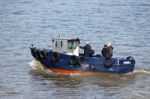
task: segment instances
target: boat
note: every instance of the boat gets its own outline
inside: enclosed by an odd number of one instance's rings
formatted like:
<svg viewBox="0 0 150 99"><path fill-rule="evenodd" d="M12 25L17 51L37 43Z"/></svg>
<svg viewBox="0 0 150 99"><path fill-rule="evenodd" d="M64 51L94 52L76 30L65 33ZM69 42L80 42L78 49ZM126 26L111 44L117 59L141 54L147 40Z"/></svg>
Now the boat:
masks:
<svg viewBox="0 0 150 99"><path fill-rule="evenodd" d="M107 60L100 54L95 54L91 56L84 56L84 53L80 53L80 39L78 38L68 38L56 37L52 37L51 42L52 42L51 45L52 49L41 49L37 48L32 45L32 47L30 47L31 55L38 61L42 64L43 64L44 68L45 68L55 73L62 74L68 74L66 75L75 74L85 75L94 74L104 73L117 74L126 74L134 71L135 65L135 60L133 57L129 56L124 58L116 57L112 57L111 60Z"/></svg>

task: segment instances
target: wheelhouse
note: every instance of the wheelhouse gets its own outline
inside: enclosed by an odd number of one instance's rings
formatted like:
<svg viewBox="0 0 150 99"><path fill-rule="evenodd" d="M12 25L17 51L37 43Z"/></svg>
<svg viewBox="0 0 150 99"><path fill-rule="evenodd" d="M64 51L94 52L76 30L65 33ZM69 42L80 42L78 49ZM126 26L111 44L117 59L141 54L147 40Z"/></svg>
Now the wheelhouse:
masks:
<svg viewBox="0 0 150 99"><path fill-rule="evenodd" d="M52 38L52 50L55 52L61 53L65 53L69 55L74 55L79 56L79 51L80 39L78 38L74 39L70 38Z"/></svg>

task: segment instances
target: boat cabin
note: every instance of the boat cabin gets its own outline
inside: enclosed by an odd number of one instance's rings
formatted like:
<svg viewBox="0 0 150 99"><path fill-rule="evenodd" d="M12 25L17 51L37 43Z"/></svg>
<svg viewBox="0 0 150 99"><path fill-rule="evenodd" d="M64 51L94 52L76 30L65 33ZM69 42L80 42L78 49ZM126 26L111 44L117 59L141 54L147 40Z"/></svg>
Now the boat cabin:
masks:
<svg viewBox="0 0 150 99"><path fill-rule="evenodd" d="M74 39L70 38L52 38L52 50L55 52L61 53L65 53L69 55L74 55L79 56L80 39L78 38Z"/></svg>

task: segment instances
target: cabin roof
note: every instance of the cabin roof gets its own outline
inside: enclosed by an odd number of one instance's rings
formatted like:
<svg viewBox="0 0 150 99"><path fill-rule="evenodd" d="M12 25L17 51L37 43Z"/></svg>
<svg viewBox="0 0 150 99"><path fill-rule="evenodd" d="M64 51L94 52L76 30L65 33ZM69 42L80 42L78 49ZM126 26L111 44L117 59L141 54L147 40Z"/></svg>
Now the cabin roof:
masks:
<svg viewBox="0 0 150 99"><path fill-rule="evenodd" d="M78 38L52 38L55 40L71 40L76 41L80 41L80 39Z"/></svg>

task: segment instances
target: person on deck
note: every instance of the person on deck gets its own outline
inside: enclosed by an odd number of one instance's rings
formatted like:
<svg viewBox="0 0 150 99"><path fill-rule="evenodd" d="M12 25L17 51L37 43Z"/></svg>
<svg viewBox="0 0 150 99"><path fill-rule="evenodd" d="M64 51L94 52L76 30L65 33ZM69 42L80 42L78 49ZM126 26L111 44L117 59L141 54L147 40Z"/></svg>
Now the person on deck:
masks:
<svg viewBox="0 0 150 99"><path fill-rule="evenodd" d="M113 48L111 44L112 43L106 43L108 44L104 44L104 46L101 52L103 56L105 59L106 60L111 60L111 58L113 54Z"/></svg>
<svg viewBox="0 0 150 99"><path fill-rule="evenodd" d="M80 46L81 49L84 49L84 56L86 57L90 57L94 54L94 50L92 50L91 46L88 41L86 41L86 45L84 46Z"/></svg>

